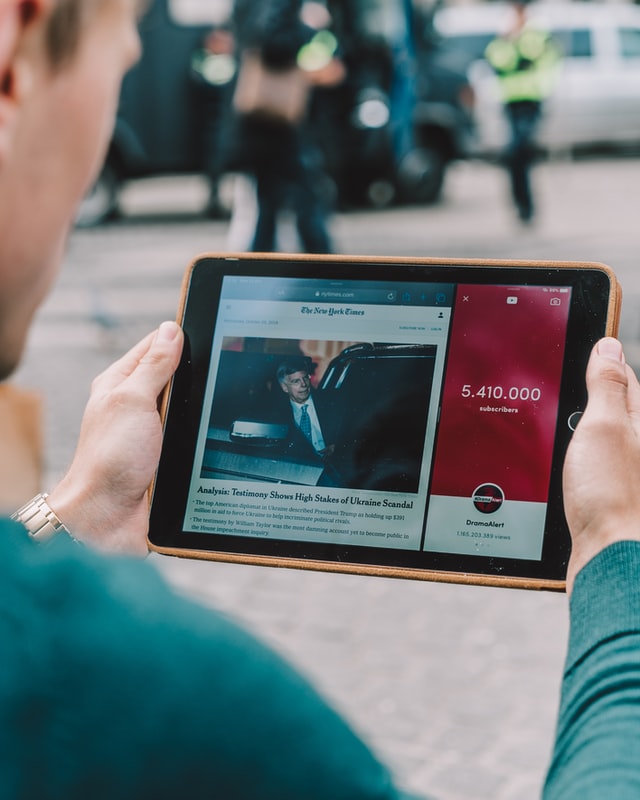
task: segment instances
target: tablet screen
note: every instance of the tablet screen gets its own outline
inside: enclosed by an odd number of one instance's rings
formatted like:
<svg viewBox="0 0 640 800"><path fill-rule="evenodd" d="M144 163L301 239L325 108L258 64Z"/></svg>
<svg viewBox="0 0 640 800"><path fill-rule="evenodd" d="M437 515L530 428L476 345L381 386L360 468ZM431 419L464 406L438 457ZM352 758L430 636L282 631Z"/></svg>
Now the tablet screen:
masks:
<svg viewBox="0 0 640 800"><path fill-rule="evenodd" d="M338 279L330 275L242 274L241 265L220 276L209 307L208 344L203 350L197 418L192 422L189 447L177 528L186 547L413 566L496 571L518 567L519 574L540 574L540 564L568 551L554 471L560 444L569 441L568 416L581 406L573 393L563 392L576 289L575 276L558 270L535 283L523 273L494 270L492 282L475 272L439 270L428 281L412 272L372 280L367 272ZM554 545L547 542L552 528L556 530Z"/></svg>

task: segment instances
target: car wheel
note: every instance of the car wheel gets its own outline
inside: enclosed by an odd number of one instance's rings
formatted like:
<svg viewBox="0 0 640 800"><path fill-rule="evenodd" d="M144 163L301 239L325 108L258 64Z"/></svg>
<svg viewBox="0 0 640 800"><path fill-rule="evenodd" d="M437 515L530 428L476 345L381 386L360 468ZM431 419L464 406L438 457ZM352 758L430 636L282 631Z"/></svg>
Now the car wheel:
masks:
<svg viewBox="0 0 640 800"><path fill-rule="evenodd" d="M436 202L439 198L443 187L446 164L445 157L438 149L427 147L419 147L408 153L402 160L398 168L397 178L401 199L406 202L428 204Z"/></svg>
<svg viewBox="0 0 640 800"><path fill-rule="evenodd" d="M90 227L100 224L116 214L118 203L118 195L120 183L117 173L113 166L107 163L103 168L99 176L92 187L81 202L75 221L77 227Z"/></svg>

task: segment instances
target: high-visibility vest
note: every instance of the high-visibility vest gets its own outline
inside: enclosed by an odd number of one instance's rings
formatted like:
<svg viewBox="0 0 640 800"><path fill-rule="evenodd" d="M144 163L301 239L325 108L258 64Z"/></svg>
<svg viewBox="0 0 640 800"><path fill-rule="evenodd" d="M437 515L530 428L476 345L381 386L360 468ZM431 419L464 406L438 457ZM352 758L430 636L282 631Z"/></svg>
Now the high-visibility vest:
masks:
<svg viewBox="0 0 640 800"><path fill-rule="evenodd" d="M508 103L525 100L541 101L550 94L555 80L560 54L551 37L545 32L531 28L524 28L520 34L514 38L498 37L489 43L485 51L485 57L498 76L503 102Z"/></svg>

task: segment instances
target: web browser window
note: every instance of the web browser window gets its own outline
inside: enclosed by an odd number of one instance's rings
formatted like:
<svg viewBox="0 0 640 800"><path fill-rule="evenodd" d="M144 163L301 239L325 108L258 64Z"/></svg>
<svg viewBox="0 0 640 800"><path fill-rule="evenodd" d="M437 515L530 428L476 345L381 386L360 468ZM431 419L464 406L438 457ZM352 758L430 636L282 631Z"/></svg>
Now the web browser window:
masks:
<svg viewBox="0 0 640 800"><path fill-rule="evenodd" d="M454 289L453 285L389 284L360 281L335 287L331 281L316 280L226 277L223 284L204 404L195 458L184 525L186 531L330 542L394 547L419 550L421 543ZM314 397L325 453L299 447L295 406L278 379L278 369L289 361L303 368L293 373L297 382L308 382L308 396Z"/></svg>

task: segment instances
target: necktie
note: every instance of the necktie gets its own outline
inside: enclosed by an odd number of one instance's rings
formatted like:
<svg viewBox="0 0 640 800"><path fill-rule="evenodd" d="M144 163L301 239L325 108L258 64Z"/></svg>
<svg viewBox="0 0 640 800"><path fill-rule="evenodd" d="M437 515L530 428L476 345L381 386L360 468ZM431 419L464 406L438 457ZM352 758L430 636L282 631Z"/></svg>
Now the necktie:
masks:
<svg viewBox="0 0 640 800"><path fill-rule="evenodd" d="M301 408L300 428L302 432L309 441L311 441L312 434L311 429L311 423L306 404L303 404Z"/></svg>

